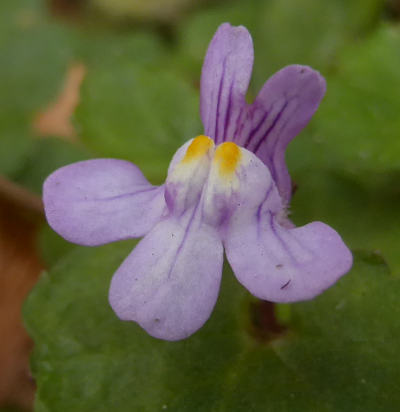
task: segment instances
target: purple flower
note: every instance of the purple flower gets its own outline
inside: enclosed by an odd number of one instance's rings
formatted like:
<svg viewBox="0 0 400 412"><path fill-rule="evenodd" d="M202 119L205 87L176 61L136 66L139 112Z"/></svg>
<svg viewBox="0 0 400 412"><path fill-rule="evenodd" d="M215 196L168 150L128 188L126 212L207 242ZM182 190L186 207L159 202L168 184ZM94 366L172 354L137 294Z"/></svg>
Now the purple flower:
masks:
<svg viewBox="0 0 400 412"><path fill-rule="evenodd" d="M89 160L61 168L48 177L44 185L44 200L47 219L52 228L67 240L83 245L94 246L123 239L144 237L115 273L111 283L109 298L111 306L121 319L138 322L150 335L167 340L178 340L188 337L200 328L210 316L218 296L223 262L223 249L238 281L257 297L274 302L293 302L313 298L336 282L352 266L352 255L338 234L330 227L317 221L296 229L286 217L286 211L291 194L291 183L284 159L286 145L307 123L317 108L325 92L325 82L319 73L308 67L296 65L285 67L266 82L254 102L249 105L245 100L253 63L252 39L245 28L222 24L210 44L204 63L201 81L201 113L205 134L192 139L178 149L171 162L165 184L159 187L151 185L136 166L126 161L111 159Z"/></svg>

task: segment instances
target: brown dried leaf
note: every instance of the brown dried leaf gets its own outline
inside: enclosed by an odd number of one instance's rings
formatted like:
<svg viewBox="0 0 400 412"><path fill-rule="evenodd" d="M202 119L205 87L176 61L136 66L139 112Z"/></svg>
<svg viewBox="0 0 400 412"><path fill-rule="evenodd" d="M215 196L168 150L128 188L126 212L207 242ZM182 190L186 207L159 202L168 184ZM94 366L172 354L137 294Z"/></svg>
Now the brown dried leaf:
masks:
<svg viewBox="0 0 400 412"><path fill-rule="evenodd" d="M35 245L36 231L39 224L19 208L15 206L15 202L9 202L0 197L0 335L3 339L0 339L0 405L13 405L28 409L32 408L35 386L29 371L29 355L33 344L22 325L21 312L22 304L27 294L35 283L43 267L38 257Z"/></svg>
<svg viewBox="0 0 400 412"><path fill-rule="evenodd" d="M67 72L63 88L56 101L52 103L43 111L38 114L34 120L33 126L36 133L43 137L48 136L57 136L69 139L76 139L76 132L71 122L71 117L79 101L79 97L80 87L86 73L86 69L83 63L77 62L71 65Z"/></svg>

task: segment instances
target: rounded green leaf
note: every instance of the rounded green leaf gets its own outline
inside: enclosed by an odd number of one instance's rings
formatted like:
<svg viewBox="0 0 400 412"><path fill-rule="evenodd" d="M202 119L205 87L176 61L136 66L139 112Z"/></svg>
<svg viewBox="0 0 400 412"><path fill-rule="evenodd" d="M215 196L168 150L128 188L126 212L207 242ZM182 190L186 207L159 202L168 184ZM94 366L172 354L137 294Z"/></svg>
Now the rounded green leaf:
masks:
<svg viewBox="0 0 400 412"><path fill-rule="evenodd" d="M256 303L238 283L228 268L224 272L221 294L214 313L204 327L189 339L178 342L165 342L150 337L136 324L119 321L107 303L107 290L112 274L132 247L132 242L92 249L77 248L67 256L48 274L44 275L26 303L24 311L28 328L36 343L32 365L38 385L36 411L72 410L77 411L148 411L171 410L183 412L212 411L360 411L395 411L399 401L400 364L397 348L400 335L399 279L391 278L384 263L376 254L358 253L353 271L324 294L313 301L292 305L285 332L273 341L256 339L252 332L250 309Z"/></svg>
<svg viewBox="0 0 400 412"><path fill-rule="evenodd" d="M294 140L289 149L290 160L295 168L302 167L307 163L327 167L345 169L352 173L369 172L380 172L400 170L400 141L399 137L400 121L398 114L400 107L400 74L397 68L400 64L400 30L395 27L383 27L365 41L347 48L342 54L338 62L337 72L327 78L327 94L311 124L310 133L302 138ZM298 151L305 153L305 158L298 157Z"/></svg>
<svg viewBox="0 0 400 412"><path fill-rule="evenodd" d="M31 154L33 143L32 123L35 115L53 100L60 91L68 65L72 59L73 49L69 30L61 25L53 24L46 16L42 2L34 0L27 0L15 2L7 0L0 3L0 46L1 50L0 59L0 173L13 177L23 168L25 162Z"/></svg>

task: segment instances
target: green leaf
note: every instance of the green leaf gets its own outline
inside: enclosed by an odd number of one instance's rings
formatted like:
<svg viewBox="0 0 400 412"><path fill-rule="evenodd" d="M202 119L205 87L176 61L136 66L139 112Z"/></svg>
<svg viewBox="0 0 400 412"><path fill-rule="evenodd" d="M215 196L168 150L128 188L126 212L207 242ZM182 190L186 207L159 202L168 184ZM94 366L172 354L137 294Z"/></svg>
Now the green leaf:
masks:
<svg viewBox="0 0 400 412"><path fill-rule="evenodd" d="M90 77L92 69L100 68L112 71L115 66L124 65L128 63L141 66L146 65L160 66L167 53L166 49L160 38L156 33L149 30L120 30L93 25L89 25L77 28L75 33L77 40L76 48L77 58L83 61L87 65L89 70L88 75Z"/></svg>
<svg viewBox="0 0 400 412"><path fill-rule="evenodd" d="M0 412L23 412L23 410L18 407L12 406L3 406L5 407L0 407Z"/></svg>
<svg viewBox="0 0 400 412"><path fill-rule="evenodd" d="M291 217L297 225L302 225L314 220L319 220L325 222L335 228L341 235L349 246L354 249L367 249L374 250L382 254L393 273L400 275L400 257L399 253L400 225L400 215L397 207L400 202L400 191L398 187L399 172L393 173L368 174L352 175L337 171L320 170L315 168L297 170L292 176L298 188L291 204L292 213Z"/></svg>
<svg viewBox="0 0 400 412"><path fill-rule="evenodd" d="M30 116L45 105L55 97L62 83L67 66L72 59L73 49L68 39L69 32L60 25L34 20L25 24L17 23L13 35L2 47L0 71L2 84L1 102L4 109L10 115L17 110L17 115L21 112Z"/></svg>
<svg viewBox="0 0 400 412"><path fill-rule="evenodd" d="M37 242L40 255L47 267L51 268L55 264L65 255L69 252L76 247L76 245L65 240L55 232L46 224L40 228L38 235Z"/></svg>
<svg viewBox="0 0 400 412"><path fill-rule="evenodd" d="M171 410L183 412L210 411L371 411L382 410L395 412L399 403L400 364L397 352L400 335L400 308L398 304L400 280L389 276L386 265L377 254L357 253L353 270L333 287L313 301L291 305L286 332L277 339L270 341L256 339L252 333L250 306L254 301L235 279L227 267L224 272L221 294L214 313L204 327L189 339L178 342L163 342L149 336L135 324L118 321L107 303L107 289L112 274L133 246L131 242L97 248L77 248L60 262L49 274L45 274L29 298L24 308L25 320L36 345L31 365L38 384L36 411L72 410L77 411L148 411Z"/></svg>
<svg viewBox="0 0 400 412"><path fill-rule="evenodd" d="M139 0L133 0L129 1L123 0L90 0L89 2L95 9L99 10L108 16L121 19L125 19L144 20L169 22L175 19L187 9L197 3L195 0L165 0L161 3L157 0L149 0L145 1Z"/></svg>
<svg viewBox="0 0 400 412"><path fill-rule="evenodd" d="M128 60L124 63L112 68L99 68L92 71L83 84L81 102L77 111L77 123L85 143L103 156L124 158L132 161L140 167L148 178L156 182L161 182L165 176L170 161L175 151L186 141L202 133L198 111L198 94L190 85L173 73L160 69L137 66L133 60Z"/></svg>
<svg viewBox="0 0 400 412"><path fill-rule="evenodd" d="M397 68L400 64L400 30L395 27L382 27L366 41L348 48L341 56L336 74L327 78L328 87L326 96L317 114L311 124L310 134L303 139L296 139L291 146L292 154L290 160L295 167L302 167L310 160L315 165L323 165L327 167L345 169L353 173L372 171L376 173L396 170L400 170L400 140L397 135L400 128L400 119L398 115L400 108L400 74ZM302 159L297 153L301 149L306 157Z"/></svg>
<svg viewBox="0 0 400 412"><path fill-rule="evenodd" d="M42 8L42 2L25 0L21 2L4 1L0 4L0 14L2 23L0 29L0 45L1 49L0 60L0 173L13 177L19 172L30 155L33 146L32 137L32 121L35 115L49 103L58 93L61 87L67 67L72 58L73 49L68 30L61 25L54 24L47 19Z"/></svg>
<svg viewBox="0 0 400 412"><path fill-rule="evenodd" d="M321 399L335 411L395 411L400 401L400 395L397 388L400 382L400 360L396 343L400 336L400 330L398 296L400 284L399 278L390 277L382 260L376 254L360 253L351 274L334 288L317 300L299 305L293 321L297 326L296 334L291 341L276 346L277 353L286 365L309 382L312 382ZM307 336L300 336L300 330L308 330Z"/></svg>
<svg viewBox="0 0 400 412"><path fill-rule="evenodd" d="M16 176L29 157L33 144L29 131L23 126L10 127L6 126L1 126L2 122L0 119L0 145L0 173L9 176Z"/></svg>
<svg viewBox="0 0 400 412"><path fill-rule="evenodd" d="M256 63L253 82L259 87L263 84L267 77L288 64L306 64L324 72L336 66L337 55L343 47L354 41L376 25L385 3L381 0L333 0L326 2L315 0L272 0L266 3L265 8L261 12L255 34Z"/></svg>

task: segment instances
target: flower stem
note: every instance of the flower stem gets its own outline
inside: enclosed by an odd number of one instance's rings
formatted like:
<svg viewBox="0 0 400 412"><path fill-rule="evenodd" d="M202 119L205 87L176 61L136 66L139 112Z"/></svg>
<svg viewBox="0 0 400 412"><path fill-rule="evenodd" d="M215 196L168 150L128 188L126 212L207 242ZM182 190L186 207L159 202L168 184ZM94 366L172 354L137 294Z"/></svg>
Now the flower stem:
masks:
<svg viewBox="0 0 400 412"><path fill-rule="evenodd" d="M251 327L250 334L258 340L264 342L268 342L277 338L285 332L287 328L279 322L275 312L276 306L273 302L259 300L258 301L252 302L250 307Z"/></svg>

